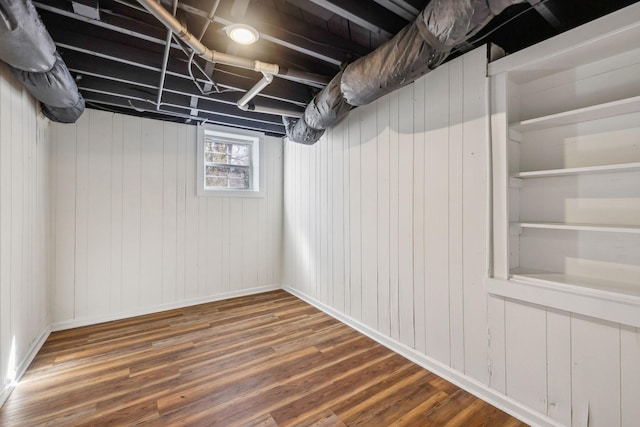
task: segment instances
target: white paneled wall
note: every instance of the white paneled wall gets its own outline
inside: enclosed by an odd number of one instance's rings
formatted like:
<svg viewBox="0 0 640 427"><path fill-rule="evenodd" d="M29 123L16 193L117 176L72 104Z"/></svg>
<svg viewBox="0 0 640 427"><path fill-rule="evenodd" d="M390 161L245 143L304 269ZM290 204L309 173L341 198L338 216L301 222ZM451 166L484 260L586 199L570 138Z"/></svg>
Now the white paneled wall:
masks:
<svg viewBox="0 0 640 427"><path fill-rule="evenodd" d="M0 63L0 405L14 379L20 376L27 367L36 351L48 335L50 322L50 308L49 209L50 192L48 187L50 158L49 129L46 120L38 114L38 105L13 77L6 65Z"/></svg>
<svg viewBox="0 0 640 427"><path fill-rule="evenodd" d="M318 143L308 146L286 142L285 150L285 284L306 295L397 341L485 383L489 381L487 318L487 296L484 289L484 279L487 273L487 145L485 51L481 50L446 64L418 81L370 105L353 110L345 119L328 131Z"/></svg>
<svg viewBox="0 0 640 427"><path fill-rule="evenodd" d="M265 137L266 194L261 198L196 197L196 127L156 121L88 109L75 126L53 124L51 133L53 156L53 218L55 257L53 304L54 329L231 296L262 287L280 284L282 203L282 143L280 139Z"/></svg>
<svg viewBox="0 0 640 427"><path fill-rule="evenodd" d="M488 273L488 164L486 50L479 49L447 63L410 86L353 111L312 147L286 142L284 169L284 234L285 254L283 283L294 292L311 300L419 361L534 424L559 424L579 426L635 426L640 418L640 331L541 307L488 296L484 283Z"/></svg>

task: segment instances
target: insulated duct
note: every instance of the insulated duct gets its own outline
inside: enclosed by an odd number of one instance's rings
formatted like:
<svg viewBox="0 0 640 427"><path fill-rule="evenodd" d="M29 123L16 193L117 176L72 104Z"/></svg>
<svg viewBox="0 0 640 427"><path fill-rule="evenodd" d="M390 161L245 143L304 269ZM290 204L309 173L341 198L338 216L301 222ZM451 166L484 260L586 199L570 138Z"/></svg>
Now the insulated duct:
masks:
<svg viewBox="0 0 640 427"><path fill-rule="evenodd" d="M353 107L365 105L383 96L412 82L440 65L457 45L467 40L488 24L491 19L512 4L520 3L525 0L431 0L427 6L414 21L401 30L398 34L374 51L350 64L329 83L308 105L302 118L298 119L283 117L288 137L292 141L305 144L313 144L318 141L326 129L341 118Z"/></svg>
<svg viewBox="0 0 640 427"><path fill-rule="evenodd" d="M64 62L56 50L55 45L39 18L35 9L30 0L0 0L0 59L8 64L16 78L20 81L31 94L42 103L42 112L53 121L68 123L76 122L84 110L84 100L79 93L75 82Z"/></svg>

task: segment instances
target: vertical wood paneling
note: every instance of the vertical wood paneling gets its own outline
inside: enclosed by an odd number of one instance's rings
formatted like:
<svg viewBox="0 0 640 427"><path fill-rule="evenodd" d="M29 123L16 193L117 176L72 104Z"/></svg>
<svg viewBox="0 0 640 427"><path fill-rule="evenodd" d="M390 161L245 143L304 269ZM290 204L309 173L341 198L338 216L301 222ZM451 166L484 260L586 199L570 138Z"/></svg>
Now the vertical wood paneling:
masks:
<svg viewBox="0 0 640 427"><path fill-rule="evenodd" d="M318 146L317 157L318 155L318 169L317 174L321 177L317 180L318 194L318 215L316 228L318 233L317 238L319 253L319 267L317 277L317 293L318 299L324 303L328 303L329 287L324 285L327 283L327 269L328 265L327 254L327 247L329 243L328 226L328 179L330 176L327 172L327 148L330 132L325 132L321 142Z"/></svg>
<svg viewBox="0 0 640 427"><path fill-rule="evenodd" d="M270 212L270 246L271 260L270 267L271 274L268 283L273 284L281 283L282 279L283 261L283 200L284 178L283 173L284 169L283 152L283 141L279 139L273 139L270 143L270 149L274 154L273 156L274 162L269 175L273 184L269 191L269 198L272 209Z"/></svg>
<svg viewBox="0 0 640 427"><path fill-rule="evenodd" d="M341 125L342 130L344 157L342 162L343 166L344 191L343 196L344 218L344 235L343 233L344 244L344 311L346 315L351 315L351 222L351 187L350 183L351 179L350 166L351 148L349 134L349 127L350 119L344 118Z"/></svg>
<svg viewBox="0 0 640 427"><path fill-rule="evenodd" d="M413 210L412 214L413 224L413 288L415 349L423 353L426 352L425 297L425 258L424 253L425 249L424 218L425 205L424 188L425 184L424 180L425 172L424 168L425 150L425 79L420 79L413 84L413 114L414 118L413 145Z"/></svg>
<svg viewBox="0 0 640 427"><path fill-rule="evenodd" d="M242 270L243 264L243 220L244 216L243 203L243 199L230 199L229 202L229 267L230 289L242 289L243 272ZM201 265L203 268L206 262L206 258L204 258ZM241 219L239 221L231 221L231 218Z"/></svg>
<svg viewBox="0 0 640 427"><path fill-rule="evenodd" d="M54 161L56 165L56 185L53 190L56 196L52 198L55 212L55 229L54 258L56 266L54 277L53 295L53 320L58 321L69 318L74 315L75 298L74 294L75 272L75 240L76 224L75 220L76 206L76 146L75 133L73 127L58 127L53 129L52 137L56 151L54 155Z"/></svg>
<svg viewBox="0 0 640 427"><path fill-rule="evenodd" d="M449 291L450 357L450 366L457 371L464 372L465 361L464 340L464 301L463 284L464 280L463 261L463 141L463 107L464 103L463 80L463 60L449 62L450 77L449 82L449 178L449 215L448 219L449 253Z"/></svg>
<svg viewBox="0 0 640 427"><path fill-rule="evenodd" d="M333 258L331 254L331 250L333 243L333 217L332 213L333 209L333 197L332 193L333 185L333 177L330 173L331 167L330 163L333 155L333 129L329 129L326 144L326 152L324 174L327 177L326 182L326 191L325 195L326 205L326 225L325 234L327 238L324 248L325 252L326 266L326 271L325 284L320 285L327 288L326 303L332 305L334 298L334 288L330 281L333 274Z"/></svg>
<svg viewBox="0 0 640 427"><path fill-rule="evenodd" d="M314 298L318 298L317 291L317 280L318 266L320 259L315 255L319 253L317 246L317 228L318 222L317 220L319 207L317 199L318 195L316 174L318 158L317 153L318 145L305 147L308 165L309 177L306 188L308 204L307 214L306 233L308 241L307 262L308 267L307 282L307 288L309 292Z"/></svg>
<svg viewBox="0 0 640 427"><path fill-rule="evenodd" d="M621 329L621 370L620 374L621 378L621 425L624 427L630 427L636 425L640 419L640 405L638 405L638 399L640 396L640 330L637 328L623 327Z"/></svg>
<svg viewBox="0 0 640 427"><path fill-rule="evenodd" d="M374 172L377 177L377 284L378 303L377 308L377 326L379 331L389 337L391 328L390 311L390 132L390 97L386 96L376 103L377 109L376 114L377 136L377 164Z"/></svg>
<svg viewBox="0 0 640 427"><path fill-rule="evenodd" d="M27 144L23 144L23 127L18 125L23 123L23 105L24 101L22 91L13 89L11 93L11 143L11 170L12 174L10 198L11 224L9 234L11 241L11 259L12 265L10 279L10 295L11 307L19 307L24 309L11 309L12 340L17 348L25 348L28 344L26 340L28 336L23 320L24 313L29 307L24 305L23 296L24 275L23 266L24 261L23 246L27 243L24 238L23 221L26 217L24 202L25 195L24 186L24 150ZM16 330L21 332L14 340ZM24 325L20 328L16 325Z"/></svg>
<svg viewBox="0 0 640 427"><path fill-rule="evenodd" d="M185 298L188 299L194 298L199 295L198 287L199 239L198 229L199 223L198 214L199 202L199 198L195 197L196 191L196 169L191 166L195 164L197 157L196 144L189 144L189 141L193 141L196 136L194 128L188 127L188 139L184 142L187 146L185 159L186 179L186 188L185 213L186 221L185 228L186 232L185 239Z"/></svg>
<svg viewBox="0 0 640 427"><path fill-rule="evenodd" d="M163 203L162 210L162 253L161 302L166 303L176 301L177 277L177 198L177 171L178 149L178 129L175 123L163 123L163 169L162 180L163 188L162 199Z"/></svg>
<svg viewBox="0 0 640 427"><path fill-rule="evenodd" d="M572 406L571 397L571 320L568 313L547 309L547 373L547 415L565 425L571 425L571 410Z"/></svg>
<svg viewBox="0 0 640 427"><path fill-rule="evenodd" d="M109 313L111 274L110 260L111 256L111 206L112 198L107 196L112 194L111 183L112 158L111 153L111 145L113 140L111 114L104 112L97 112L89 116L89 125L88 162L87 211L87 287L86 291L87 307L87 312L99 316Z"/></svg>
<svg viewBox="0 0 640 427"><path fill-rule="evenodd" d="M142 125L141 151L142 155L140 172L141 192L141 221L140 225L141 245L140 252L141 256L140 263L140 299L142 304L153 306L162 303L162 269L163 209L163 178L164 160L163 127L151 120L143 120Z"/></svg>
<svg viewBox="0 0 640 427"><path fill-rule="evenodd" d="M479 55L464 55L463 60L463 90L464 96L463 119L463 198L464 202L463 219L463 257L464 331L465 373L483 383L488 384L488 337L487 314L487 296L484 287L484 282L487 272L487 155L487 118L486 101L487 97L485 72L487 59Z"/></svg>
<svg viewBox="0 0 640 427"><path fill-rule="evenodd" d="M0 399L5 397L11 383L26 365L31 348L44 333L51 321L50 302L53 297L50 291L50 254L52 247L50 227L54 225L50 208L49 185L53 178L50 174L51 156L55 155L49 143L48 122L39 115L39 106L22 87L5 65L0 62Z"/></svg>
<svg viewBox="0 0 640 427"><path fill-rule="evenodd" d="M271 235L273 231L273 224L269 224L269 219L272 218L272 211L271 194L266 194L266 198L261 198L257 200L257 218L258 222L256 235L257 241L257 284L267 284L271 283L269 280L272 273L270 265L273 265L272 254L268 243L273 241ZM271 193L273 190L272 174L267 175L268 185L268 192ZM273 152L269 150L267 162L274 165Z"/></svg>
<svg viewBox="0 0 640 427"><path fill-rule="evenodd" d="M343 158L345 154L344 141L344 121L333 128L332 139L333 148L330 166L330 172L332 176L332 222L333 226L332 231L332 242L331 251L333 255L333 265L332 276L328 285L333 285L333 307L342 312L345 310L344 298L345 292L345 258L344 243L345 239L344 216L344 192L345 184ZM291 170L291 167L286 167L285 171ZM289 165L286 161L284 165ZM288 179L296 179L292 177Z"/></svg>
<svg viewBox="0 0 640 427"><path fill-rule="evenodd" d="M12 346L11 321L11 249L12 245L11 234L11 191L12 169L11 145L12 141L11 134L11 93L10 74L6 66L0 64L0 390L4 390L5 385L9 383L9 361Z"/></svg>
<svg viewBox="0 0 640 427"><path fill-rule="evenodd" d="M89 172L89 144L90 136L89 131L90 115L82 115L77 123L75 135L76 156L76 173L75 192L76 196L75 229L75 258L74 262L75 270L73 289L74 293L74 316L83 317L88 316L87 305L88 269L88 222Z"/></svg>
<svg viewBox="0 0 640 427"><path fill-rule="evenodd" d="M489 359L490 363L489 376L489 383L490 387L506 394L506 363L505 359L506 347L505 316L505 302L504 298L489 294L487 307L488 311Z"/></svg>
<svg viewBox="0 0 640 427"><path fill-rule="evenodd" d="M350 235L350 313L352 317L358 320L362 320L362 263L361 216L361 117L361 109L356 109L353 113L349 115L349 126L348 130L350 150L349 157L349 175L350 225L349 227Z"/></svg>
<svg viewBox="0 0 640 427"><path fill-rule="evenodd" d="M206 280L205 293L212 295L223 293L222 272L222 243L220 237L223 232L223 200L219 198L207 198L207 208L206 217L207 221L206 240L209 243L205 246L206 260Z"/></svg>
<svg viewBox="0 0 640 427"><path fill-rule="evenodd" d="M302 250L299 260L299 269L300 279L303 287L307 293L312 294L310 274L312 274L310 254L311 250L310 223L310 202L311 198L310 191L310 174L306 174L302 173L299 187L300 201L298 212L300 219L298 238L302 246ZM310 148L304 146L298 147L300 158L300 166L301 170L309 171L311 166L310 163Z"/></svg>
<svg viewBox="0 0 640 427"><path fill-rule="evenodd" d="M124 124L123 120L123 116L118 115L113 117L112 129L111 154L111 224L110 228L111 236L110 276L111 286L109 287L110 293L110 310L115 311L120 311L122 302L122 276L123 248L122 244L123 240L123 142L124 138L123 129Z"/></svg>
<svg viewBox="0 0 640 427"><path fill-rule="evenodd" d="M242 280L242 288L254 288L258 282L258 201L254 198L243 199L242 234L242 262L241 266Z"/></svg>
<svg viewBox="0 0 640 427"><path fill-rule="evenodd" d="M279 266L270 265L282 261L278 254L271 256L259 253L261 247L267 253L280 251L282 190L270 188L282 184L281 139L266 137L263 143L266 198L196 197L196 127L155 121L90 110L74 125L51 124L53 143L56 149L53 161L56 179L51 198L55 215L52 223L55 227L54 300L55 321L64 326L75 321L89 321L100 316L116 317L166 304L177 304L200 298L211 298L229 292L280 283ZM26 296L33 300L37 295L31 293ZM263 255L268 262L259 262Z"/></svg>
<svg viewBox="0 0 640 427"><path fill-rule="evenodd" d="M141 153L141 147L142 121L132 117L124 117L123 136L123 203L122 280L122 310L130 310L138 306L140 302L140 297L141 217L141 182L140 171L142 158ZM55 320L60 321L77 318L77 313L73 312ZM53 126L59 132L63 128L73 129L69 126ZM67 141L59 136L58 145L63 144ZM56 263L56 268L65 259L57 258Z"/></svg>
<svg viewBox="0 0 640 427"><path fill-rule="evenodd" d="M378 287L377 254L378 237L377 216L378 209L377 198L377 181L376 171L378 166L377 157L377 128L376 123L377 117L375 104L362 108L361 117L361 209L362 226L361 245L362 257L362 299L362 322L373 328L378 328Z"/></svg>
<svg viewBox="0 0 640 427"><path fill-rule="evenodd" d="M187 167L186 160L186 156L188 144L188 140L187 128L178 127L177 144L176 173L177 176L176 191L176 300L180 301L185 298L186 271L186 203L188 187L188 183L186 177L186 171Z"/></svg>
<svg viewBox="0 0 640 427"><path fill-rule="evenodd" d="M449 299L449 166L449 66L445 65L426 76L425 81L426 85L425 100L438 99L437 103L425 102L425 147L423 160L424 178L424 266L425 330L427 354L443 363L448 365L450 360L449 313L450 304Z"/></svg>
<svg viewBox="0 0 640 427"><path fill-rule="evenodd" d="M506 379L506 394L531 407L542 413L546 413L547 409L546 397L547 393L546 372L547 366L546 336L547 332L546 317L546 312L530 305L511 302L506 302L505 307L506 341L507 345L506 360L506 369L509 374ZM528 334L522 334L525 329Z"/></svg>
<svg viewBox="0 0 640 427"><path fill-rule="evenodd" d="M390 258L389 263L389 298L390 336L395 340L400 340L400 315L399 272L399 241L398 237L399 227L399 139L400 132L399 123L399 116L400 112L399 103L400 98L398 90L389 95L390 109L389 126L390 130L389 149L389 241L389 254Z"/></svg>
<svg viewBox="0 0 640 427"><path fill-rule="evenodd" d="M620 394L621 386L621 377L620 330L619 326L608 323L595 321L574 314L571 319L571 342L572 366L571 375L573 403L573 412L572 425L596 427L600 426L615 427L621 425L621 398Z"/></svg>
<svg viewBox="0 0 640 427"><path fill-rule="evenodd" d="M399 104L398 177L398 273L399 335L399 341L413 348L415 341L413 263L414 250L413 241L414 237L413 230L413 164L414 160L413 133L414 129L413 104L413 87L409 85L399 90Z"/></svg>

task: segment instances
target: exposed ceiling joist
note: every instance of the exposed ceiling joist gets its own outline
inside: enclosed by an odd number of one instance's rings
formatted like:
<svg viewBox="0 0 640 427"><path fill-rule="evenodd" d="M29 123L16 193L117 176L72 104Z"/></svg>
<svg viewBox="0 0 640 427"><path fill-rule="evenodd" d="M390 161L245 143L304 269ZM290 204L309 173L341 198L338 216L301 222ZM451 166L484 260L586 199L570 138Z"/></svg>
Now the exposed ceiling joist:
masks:
<svg viewBox="0 0 640 427"><path fill-rule="evenodd" d="M123 64L118 64L108 60L70 51L63 52L65 61L72 72L82 77L89 76L133 86L152 91L157 89L157 72L144 70ZM203 105L209 106L206 108L213 111L222 103L224 107L231 106L236 115L243 115L242 111L238 109L236 105L243 92L230 92L216 93L206 96L201 94L189 81L171 76L167 76L164 91L175 94L203 100ZM304 108L287 103L264 98L258 99L259 105L273 108L298 110L301 114Z"/></svg>
<svg viewBox="0 0 640 427"><path fill-rule="evenodd" d="M110 15L103 11L103 20L90 19L86 17L69 11L61 7L61 5L47 4L34 0L33 4L42 11L47 11L64 17L73 19L102 28L131 36L149 42L164 45L163 35L167 33L164 30L146 25L142 23L122 17ZM179 48L178 44L172 43L172 47Z"/></svg>
<svg viewBox="0 0 640 427"><path fill-rule="evenodd" d="M258 30L262 39L300 53L326 62L334 66L339 66L346 60L351 59L352 52L357 52L360 57L368 53L366 49L349 40L315 27L311 27L293 17L285 22L270 9L259 4L253 4L246 12L243 22L252 26ZM222 26L227 26L238 22L238 19L233 17L230 5L223 2L213 18L213 22ZM184 2L180 2L177 8L202 19L208 19L208 12ZM138 5L124 0L116 0L121 4L139 9Z"/></svg>
<svg viewBox="0 0 640 427"><path fill-rule="evenodd" d="M56 41L58 47L91 55L147 70L159 72L161 71L157 55L138 48L123 45L106 40L97 39L89 36L75 37L73 33L54 28L49 30ZM285 101L293 102L305 105L311 96L308 87L281 79L277 79L262 92L259 96ZM253 77L245 77L239 74L229 74L222 71L216 71L215 80L221 87L243 91L247 90L254 85L258 74L252 73ZM182 78L190 81L191 79L186 73L186 63L170 58L167 74L176 77ZM206 83L205 79L199 82Z"/></svg>
<svg viewBox="0 0 640 427"><path fill-rule="evenodd" d="M408 21L411 21L416 18L420 11L414 7L410 4L402 0L373 0L378 4L382 6L392 12L400 16Z"/></svg>
<svg viewBox="0 0 640 427"><path fill-rule="evenodd" d="M308 0L315 4L324 8L376 34L378 34L386 38L390 38L394 35L407 24L407 20L399 16L385 14L385 8L376 3L364 2L360 1L356 2L347 0Z"/></svg>
<svg viewBox="0 0 640 427"><path fill-rule="evenodd" d="M272 125L257 125L257 123L246 120L231 118L216 114L202 113L198 116L194 116L190 115L188 110L169 106L165 106L162 111L156 111L154 106L150 104L146 105L145 101L138 101L139 104L130 103L127 99L121 96L104 93L94 92L89 90L85 92L85 99L88 104L94 106L109 110L109 107L113 107L138 113L133 115L140 115L145 117L162 119L168 116L184 121L195 120L224 125L265 132L275 135L281 136L285 134L284 126Z"/></svg>
<svg viewBox="0 0 640 427"><path fill-rule="evenodd" d="M57 7L37 2L35 4L43 13L52 13L65 18L77 20L87 24L113 31L117 33L125 35L156 44L161 45L165 45L166 30L163 30L145 25L135 21L117 17L117 25L110 22L106 22L89 19ZM295 43L283 42L277 44L281 46L286 46L297 52L308 53L305 49L300 47ZM306 65L309 69L313 67L305 58L297 58L296 62L302 66ZM179 53L182 56L182 51L176 43L170 44L174 50L173 54ZM328 58L323 58L335 66L338 60ZM333 68L328 70L331 74L335 73L337 68ZM285 33L281 34L283 38L290 37ZM262 37L266 40L271 40L271 37ZM282 31L275 28L275 32ZM302 40L301 42L309 43L306 41ZM318 55L311 55L316 57Z"/></svg>
<svg viewBox="0 0 640 427"><path fill-rule="evenodd" d="M545 1L539 0L527 0L530 5L548 22L551 27L558 31L562 30L564 26L554 13L550 10Z"/></svg>
<svg viewBox="0 0 640 427"><path fill-rule="evenodd" d="M147 108L155 108L155 90L144 87L127 84L119 83L96 77L87 76L79 81L78 85L82 90L112 95L116 95L147 104ZM246 120L256 122L256 126L264 124L269 124L282 125L281 117L269 114L250 112L246 114L234 105L216 103L211 101L201 100L199 103L199 109L200 113L204 113L217 114L221 116ZM163 94L162 107L169 106L186 110L188 112L191 108L189 105L187 96L168 92Z"/></svg>

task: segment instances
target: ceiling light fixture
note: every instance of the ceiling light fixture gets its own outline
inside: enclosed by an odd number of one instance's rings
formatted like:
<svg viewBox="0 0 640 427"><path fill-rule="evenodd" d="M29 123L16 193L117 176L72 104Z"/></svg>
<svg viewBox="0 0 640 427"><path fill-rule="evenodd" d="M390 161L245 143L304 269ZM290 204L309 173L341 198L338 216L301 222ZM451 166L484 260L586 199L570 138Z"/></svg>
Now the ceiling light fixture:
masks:
<svg viewBox="0 0 640 427"><path fill-rule="evenodd" d="M259 35L258 31L254 28L248 25L244 24L234 24L226 27L225 29L227 36L237 43L246 45L254 43L259 39Z"/></svg>

